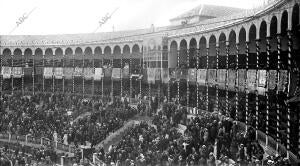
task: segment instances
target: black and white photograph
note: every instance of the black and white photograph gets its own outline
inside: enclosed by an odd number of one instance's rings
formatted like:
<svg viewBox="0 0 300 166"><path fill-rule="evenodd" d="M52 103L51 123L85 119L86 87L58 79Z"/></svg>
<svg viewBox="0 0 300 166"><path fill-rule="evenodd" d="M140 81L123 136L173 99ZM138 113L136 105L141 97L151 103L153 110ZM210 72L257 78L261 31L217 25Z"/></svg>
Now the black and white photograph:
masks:
<svg viewBox="0 0 300 166"><path fill-rule="evenodd" d="M300 0L0 0L0 166L296 166L300 164Z"/></svg>

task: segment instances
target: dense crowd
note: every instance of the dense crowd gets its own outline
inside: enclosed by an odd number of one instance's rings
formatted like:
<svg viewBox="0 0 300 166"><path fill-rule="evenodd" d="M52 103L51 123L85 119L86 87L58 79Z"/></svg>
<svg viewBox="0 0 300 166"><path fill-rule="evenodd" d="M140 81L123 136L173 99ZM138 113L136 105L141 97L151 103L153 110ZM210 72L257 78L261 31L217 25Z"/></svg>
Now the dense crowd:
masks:
<svg viewBox="0 0 300 166"><path fill-rule="evenodd" d="M123 126L124 122L131 118L137 114L137 110L129 106L128 98L100 98L94 97L90 98L86 97L71 95L72 96L57 94L41 94L21 96L21 94L14 93L16 94L1 94L0 132L21 135L30 135L37 138L45 137L55 142L60 142L66 144L66 145L71 144L77 147L80 145L89 145L92 147L103 140L112 132ZM81 115L86 113L90 111L90 115L81 117ZM10 154L8 158L12 159Z"/></svg>

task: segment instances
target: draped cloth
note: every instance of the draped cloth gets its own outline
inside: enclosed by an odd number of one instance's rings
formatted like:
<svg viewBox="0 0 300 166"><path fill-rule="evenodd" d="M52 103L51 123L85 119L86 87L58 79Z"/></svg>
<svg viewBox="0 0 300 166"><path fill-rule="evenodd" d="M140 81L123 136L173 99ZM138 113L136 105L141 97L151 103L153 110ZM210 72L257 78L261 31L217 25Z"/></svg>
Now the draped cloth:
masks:
<svg viewBox="0 0 300 166"><path fill-rule="evenodd" d="M54 75L55 79L62 79L63 77L63 68L54 68Z"/></svg>
<svg viewBox="0 0 300 166"><path fill-rule="evenodd" d="M248 90L253 92L254 91L256 90L256 83L257 85L256 81L256 77L257 73L256 75L256 70L251 69L247 71L247 82Z"/></svg>
<svg viewBox="0 0 300 166"><path fill-rule="evenodd" d="M3 66L2 69L1 73L4 79L9 79L11 76L12 72L12 68L11 67Z"/></svg>
<svg viewBox="0 0 300 166"><path fill-rule="evenodd" d="M100 81L102 79L103 75L103 69L101 68L95 68L94 79L95 80Z"/></svg>
<svg viewBox="0 0 300 166"><path fill-rule="evenodd" d="M197 70L195 69L190 69L189 68L188 73L189 82L191 82L195 83L196 82L197 74Z"/></svg>
<svg viewBox="0 0 300 166"><path fill-rule="evenodd" d="M243 91L245 89L246 83L246 69L239 69L238 72L238 78L239 90Z"/></svg>
<svg viewBox="0 0 300 166"><path fill-rule="evenodd" d="M206 69L198 69L197 72L197 83L199 83L201 85L205 85L207 72Z"/></svg>
<svg viewBox="0 0 300 166"><path fill-rule="evenodd" d="M53 68L51 67L45 67L44 70L44 78L47 79L51 79L53 75Z"/></svg>
<svg viewBox="0 0 300 166"><path fill-rule="evenodd" d="M71 68L64 68L64 73L65 79L72 79L73 74L73 70L75 69Z"/></svg>
<svg viewBox="0 0 300 166"><path fill-rule="evenodd" d="M229 90L235 90L236 76L236 70L230 69L228 71L228 86Z"/></svg>
<svg viewBox="0 0 300 166"><path fill-rule="evenodd" d="M84 68L84 78L87 80L91 80L93 78L94 72L94 68Z"/></svg>
<svg viewBox="0 0 300 166"><path fill-rule="evenodd" d="M218 79L219 88L220 87L225 87L226 79L226 69L219 69L217 73Z"/></svg>
<svg viewBox="0 0 300 166"><path fill-rule="evenodd" d="M270 70L268 76L268 86L270 90L274 90L276 86L276 79L277 71L275 70Z"/></svg>
<svg viewBox="0 0 300 166"><path fill-rule="evenodd" d="M167 68L163 68L161 71L161 76L163 84L164 83L168 83L170 78L169 77L169 69Z"/></svg>
<svg viewBox="0 0 300 166"><path fill-rule="evenodd" d="M23 74L23 70L22 69L24 68L20 67L13 67L13 69L12 73L15 79L16 78L21 78Z"/></svg>

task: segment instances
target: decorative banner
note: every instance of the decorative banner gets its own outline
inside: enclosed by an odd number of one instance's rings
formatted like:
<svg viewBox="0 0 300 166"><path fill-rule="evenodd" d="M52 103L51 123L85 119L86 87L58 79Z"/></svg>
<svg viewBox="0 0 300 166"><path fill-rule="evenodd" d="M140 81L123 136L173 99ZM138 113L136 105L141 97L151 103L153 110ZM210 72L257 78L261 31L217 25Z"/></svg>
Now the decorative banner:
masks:
<svg viewBox="0 0 300 166"><path fill-rule="evenodd" d="M54 68L54 75L55 79L62 79L63 77L63 68Z"/></svg>
<svg viewBox="0 0 300 166"><path fill-rule="evenodd" d="M74 69L73 71L73 68L64 68L64 75L65 79L72 79L73 73Z"/></svg>
<svg viewBox="0 0 300 166"><path fill-rule="evenodd" d="M22 67L13 67L12 76L13 74L14 78L21 78L23 74Z"/></svg>
<svg viewBox="0 0 300 166"><path fill-rule="evenodd" d="M34 70L35 70L34 74L37 75L43 75L44 72L43 71L44 68L42 67L35 67Z"/></svg>
<svg viewBox="0 0 300 166"><path fill-rule="evenodd" d="M123 68L122 71L122 78L126 78L125 79L129 78L129 74L130 76L129 72L129 68L127 67L128 68Z"/></svg>
<svg viewBox="0 0 300 166"><path fill-rule="evenodd" d="M256 77L257 73L256 75L256 70L251 69L247 71L247 82L248 90L251 91L255 91L256 89Z"/></svg>
<svg viewBox="0 0 300 166"><path fill-rule="evenodd" d="M288 79L288 74L287 70L280 70L279 73L279 78L278 87L278 91L285 91L283 90L287 87L286 86Z"/></svg>
<svg viewBox="0 0 300 166"><path fill-rule="evenodd" d="M163 84L164 83L168 83L169 79L170 81L169 74L169 69L167 68L163 68L161 72L161 76Z"/></svg>
<svg viewBox="0 0 300 166"><path fill-rule="evenodd" d="M155 83L155 68L149 68L147 69L148 81L150 83Z"/></svg>
<svg viewBox="0 0 300 166"><path fill-rule="evenodd" d="M229 69L228 72L228 86L229 90L234 90L235 89L236 75L236 71L232 69Z"/></svg>
<svg viewBox="0 0 300 166"><path fill-rule="evenodd" d="M226 69L219 69L217 73L218 77L218 83L220 87L225 87L226 79Z"/></svg>
<svg viewBox="0 0 300 166"><path fill-rule="evenodd" d="M205 85L207 72L206 69L198 69L197 72L197 82L202 85Z"/></svg>
<svg viewBox="0 0 300 166"><path fill-rule="evenodd" d="M269 70L268 79L268 87L270 90L274 90L276 86L276 79L277 71L275 70Z"/></svg>
<svg viewBox="0 0 300 166"><path fill-rule="evenodd" d="M161 69L160 68L156 68L155 71L155 80L161 80Z"/></svg>
<svg viewBox="0 0 300 166"><path fill-rule="evenodd" d="M147 82L148 76L148 70L144 68L142 70L143 74L142 81Z"/></svg>
<svg viewBox="0 0 300 166"><path fill-rule="evenodd" d="M92 68L84 68L84 78L87 80L91 80L93 77L94 73L94 69Z"/></svg>
<svg viewBox="0 0 300 166"><path fill-rule="evenodd" d="M190 69L189 68L188 73L189 82L196 82L197 72L197 70L195 69Z"/></svg>
<svg viewBox="0 0 300 166"><path fill-rule="evenodd" d="M3 66L2 69L1 73L3 77L3 79L9 79L11 76L12 70L11 72L12 68L11 67Z"/></svg>
<svg viewBox="0 0 300 166"><path fill-rule="evenodd" d="M73 75L76 77L78 77L82 76L83 72L83 68L75 67Z"/></svg>
<svg viewBox="0 0 300 166"><path fill-rule="evenodd" d="M266 70L259 70L258 73L258 87L265 87L266 85Z"/></svg>
<svg viewBox="0 0 300 166"><path fill-rule="evenodd" d="M51 67L45 67L44 70L44 78L47 79L51 79L53 74L53 68Z"/></svg>
<svg viewBox="0 0 300 166"><path fill-rule="evenodd" d="M32 76L33 68L31 67L27 67L25 68L24 69L24 75L27 76Z"/></svg>
<svg viewBox="0 0 300 166"><path fill-rule="evenodd" d="M121 77L121 68L113 68L112 71L112 78L115 79L120 79Z"/></svg>
<svg viewBox="0 0 300 166"><path fill-rule="evenodd" d="M245 89L246 83L246 69L239 69L238 72L238 79L239 89L243 91Z"/></svg>
<svg viewBox="0 0 300 166"><path fill-rule="evenodd" d="M186 80L188 75L188 70L186 69L180 69L180 68L176 70L176 80L178 80L182 79Z"/></svg>
<svg viewBox="0 0 300 166"><path fill-rule="evenodd" d="M215 85L216 83L216 69L208 69L208 83Z"/></svg>
<svg viewBox="0 0 300 166"><path fill-rule="evenodd" d="M95 68L94 80L100 81L102 79L103 75L103 69L101 68Z"/></svg>
<svg viewBox="0 0 300 166"><path fill-rule="evenodd" d="M169 75L170 79L176 79L176 69L174 68L169 68Z"/></svg>
<svg viewBox="0 0 300 166"><path fill-rule="evenodd" d="M112 76L112 70L114 69L110 68L104 68L104 77L111 78Z"/></svg>

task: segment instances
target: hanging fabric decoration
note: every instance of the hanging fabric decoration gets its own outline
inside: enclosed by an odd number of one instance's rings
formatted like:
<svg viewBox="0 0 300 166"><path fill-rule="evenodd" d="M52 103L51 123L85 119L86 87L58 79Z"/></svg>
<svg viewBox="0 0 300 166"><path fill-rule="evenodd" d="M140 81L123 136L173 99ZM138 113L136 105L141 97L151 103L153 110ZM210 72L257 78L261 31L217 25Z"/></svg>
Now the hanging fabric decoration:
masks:
<svg viewBox="0 0 300 166"><path fill-rule="evenodd" d="M276 86L276 79L277 71L275 70L271 70L269 71L268 80L268 85L270 86L268 86L270 90L274 90Z"/></svg>
<svg viewBox="0 0 300 166"><path fill-rule="evenodd" d="M287 70L280 70L279 73L279 78L278 87L278 91L284 91L286 87L288 79L288 74Z"/></svg>
<svg viewBox="0 0 300 166"><path fill-rule="evenodd" d="M218 77L218 80L219 88L225 88L226 78L226 69L219 69L217 73Z"/></svg>
<svg viewBox="0 0 300 166"><path fill-rule="evenodd" d="M236 71L233 69L229 69L228 72L228 89L234 91L235 87L236 79Z"/></svg>
<svg viewBox="0 0 300 166"><path fill-rule="evenodd" d="M216 69L208 69L208 83L211 85L215 85L216 83Z"/></svg>
<svg viewBox="0 0 300 166"><path fill-rule="evenodd" d="M163 83L168 83L170 78L169 77L169 69L167 68L163 68L161 71L162 84Z"/></svg>
<svg viewBox="0 0 300 166"><path fill-rule="evenodd" d="M207 70L205 69L198 69L197 72L197 82L201 85L205 85L206 80Z"/></svg>
<svg viewBox="0 0 300 166"><path fill-rule="evenodd" d="M13 72L12 70L14 78L21 78L23 74L22 67L13 67Z"/></svg>
<svg viewBox="0 0 300 166"><path fill-rule="evenodd" d="M63 77L63 68L54 68L54 75L55 79L62 79Z"/></svg>
<svg viewBox="0 0 300 166"><path fill-rule="evenodd" d="M101 80L104 75L103 74L103 69L101 68L95 68L94 79L94 80L99 81Z"/></svg>
<svg viewBox="0 0 300 166"><path fill-rule="evenodd" d="M73 74L73 70L75 69L71 68L64 68L64 75L65 79L72 79Z"/></svg>
<svg viewBox="0 0 300 166"><path fill-rule="evenodd" d="M188 72L189 82L195 83L196 81L197 70L195 69L189 69Z"/></svg>
<svg viewBox="0 0 300 166"><path fill-rule="evenodd" d="M155 68L148 68L147 72L148 78L148 83L155 83Z"/></svg>
<svg viewBox="0 0 300 166"><path fill-rule="evenodd" d="M121 68L113 68L112 71L112 78L116 80L119 80L121 76L120 73L121 75Z"/></svg>
<svg viewBox="0 0 300 166"><path fill-rule="evenodd" d="M51 79L53 75L53 68L51 67L45 67L44 70L44 78L47 79Z"/></svg>
<svg viewBox="0 0 300 166"><path fill-rule="evenodd" d="M79 77L82 76L83 72L83 68L75 67L74 71L74 75L75 77Z"/></svg>
<svg viewBox="0 0 300 166"><path fill-rule="evenodd" d="M94 73L94 69L92 68L84 68L84 78L87 80L91 80L93 77Z"/></svg>
<svg viewBox="0 0 300 166"><path fill-rule="evenodd" d="M9 79L10 78L12 73L10 72L12 72L11 69L12 71L11 67L3 66L2 69L1 73L3 77L3 79Z"/></svg>
<svg viewBox="0 0 300 166"><path fill-rule="evenodd" d="M246 69L239 69L238 72L238 79L239 89L240 91L244 91L245 90L246 82Z"/></svg>
<svg viewBox="0 0 300 166"><path fill-rule="evenodd" d="M249 91L252 92L256 90L256 70L251 69L247 71L247 86Z"/></svg>

